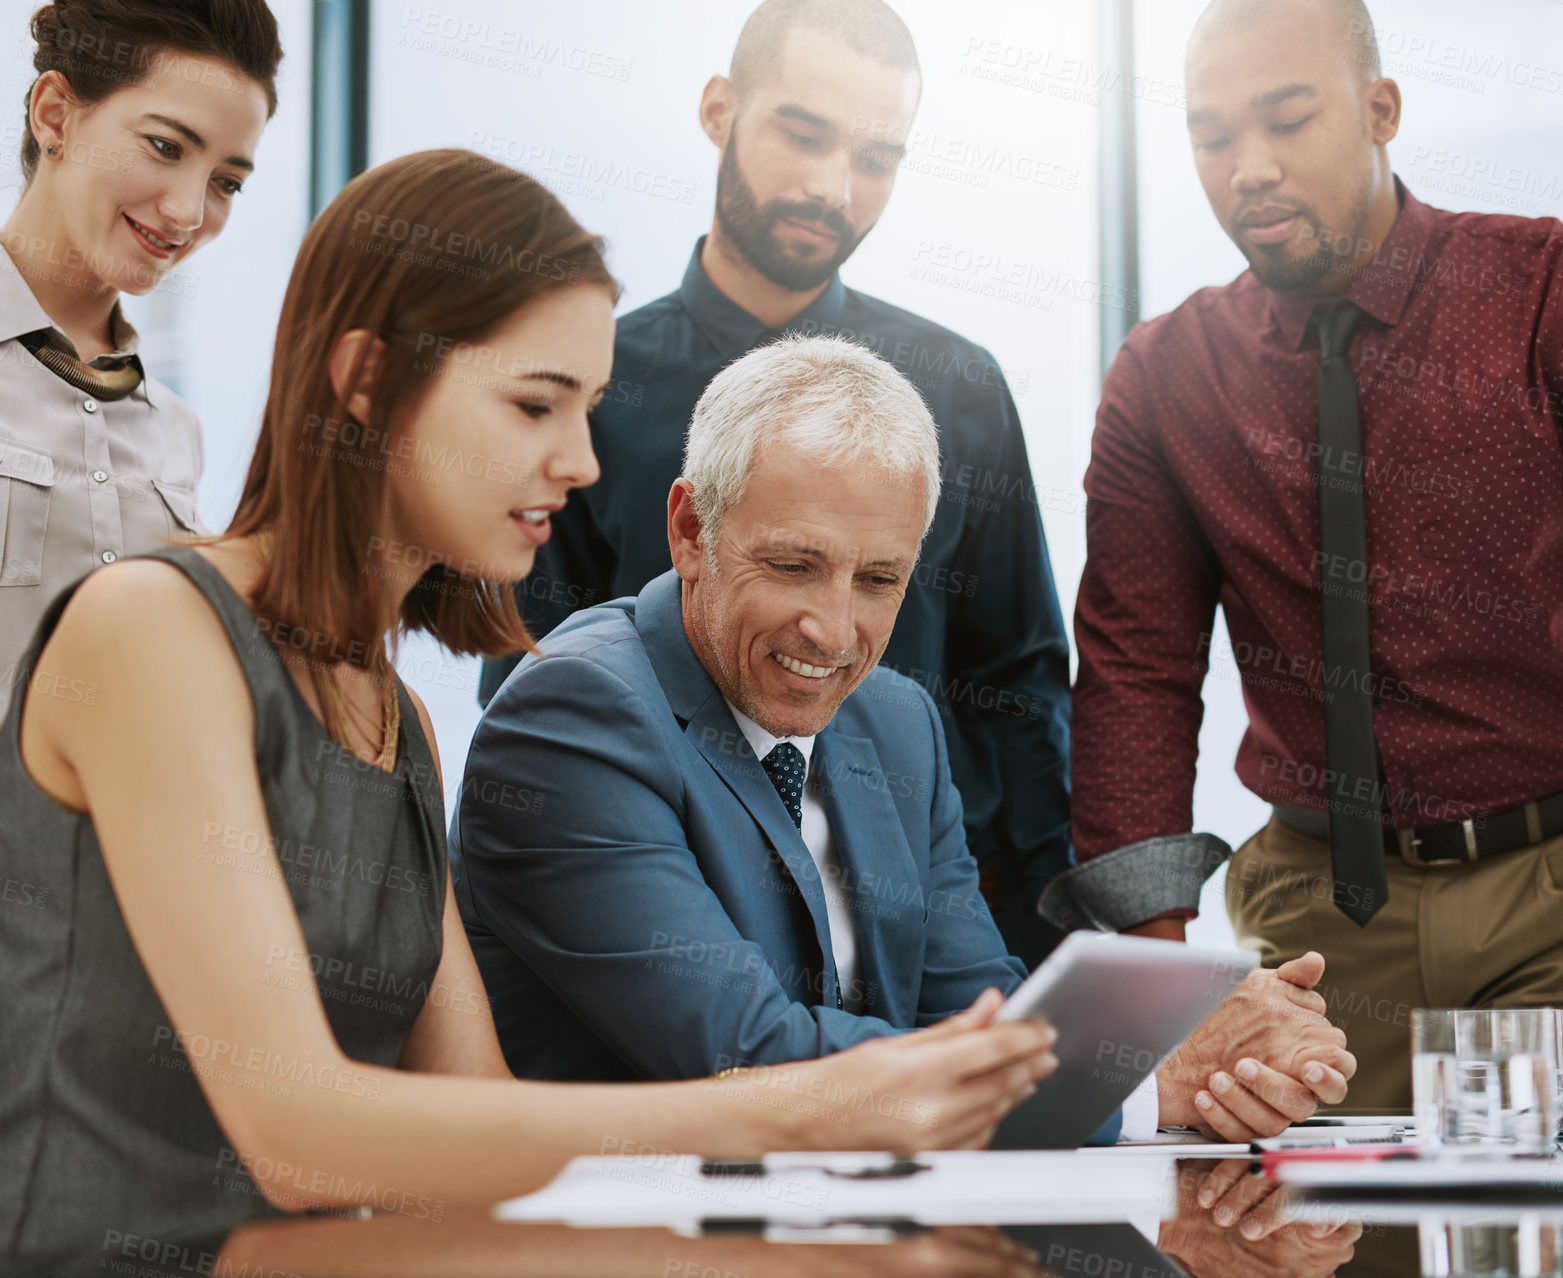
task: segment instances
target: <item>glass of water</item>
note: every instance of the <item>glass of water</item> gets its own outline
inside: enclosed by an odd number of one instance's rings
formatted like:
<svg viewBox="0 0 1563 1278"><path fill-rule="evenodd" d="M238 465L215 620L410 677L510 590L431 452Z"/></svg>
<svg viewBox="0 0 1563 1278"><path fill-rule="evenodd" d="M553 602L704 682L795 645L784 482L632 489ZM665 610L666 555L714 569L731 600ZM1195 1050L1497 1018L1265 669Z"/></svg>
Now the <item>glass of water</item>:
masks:
<svg viewBox="0 0 1563 1278"><path fill-rule="evenodd" d="M1563 1142L1563 1009L1553 1008L1549 1010L1553 1031L1553 1053L1551 1058L1553 1070L1555 1114L1558 1122L1557 1138ZM1560 1248L1563 1248L1563 1239L1560 1239Z"/></svg>
<svg viewBox="0 0 1563 1278"><path fill-rule="evenodd" d="M1465 1208L1423 1213L1419 1221L1419 1244L1422 1278L1563 1278L1563 1216L1554 1210L1505 1210L1500 1208L1476 1209Z"/></svg>
<svg viewBox="0 0 1563 1278"><path fill-rule="evenodd" d="M1455 1010L1417 1009L1412 1013L1413 1097L1418 1139L1425 1147L1460 1146L1519 1152L1546 1152L1554 1148L1558 1108L1557 1084L1558 1050L1557 1015L1550 1009L1483 1009Z"/></svg>

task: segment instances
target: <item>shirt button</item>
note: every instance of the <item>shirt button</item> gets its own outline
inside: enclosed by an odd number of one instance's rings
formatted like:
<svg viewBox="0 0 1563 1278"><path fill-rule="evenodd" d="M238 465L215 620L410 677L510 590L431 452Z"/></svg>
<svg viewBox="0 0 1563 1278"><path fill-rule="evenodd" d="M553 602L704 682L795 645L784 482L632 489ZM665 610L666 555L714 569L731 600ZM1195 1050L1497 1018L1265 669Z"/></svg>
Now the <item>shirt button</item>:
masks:
<svg viewBox="0 0 1563 1278"><path fill-rule="evenodd" d="M107 472L101 469L92 471L91 476L93 480L99 483L105 482L108 477Z"/></svg>
<svg viewBox="0 0 1563 1278"><path fill-rule="evenodd" d="M89 398L83 402L83 407L86 412L92 413L97 411L98 405L96 401Z"/></svg>
<svg viewBox="0 0 1563 1278"><path fill-rule="evenodd" d="M102 562L106 564L115 562L118 556L116 552L112 550L104 550L101 555Z"/></svg>

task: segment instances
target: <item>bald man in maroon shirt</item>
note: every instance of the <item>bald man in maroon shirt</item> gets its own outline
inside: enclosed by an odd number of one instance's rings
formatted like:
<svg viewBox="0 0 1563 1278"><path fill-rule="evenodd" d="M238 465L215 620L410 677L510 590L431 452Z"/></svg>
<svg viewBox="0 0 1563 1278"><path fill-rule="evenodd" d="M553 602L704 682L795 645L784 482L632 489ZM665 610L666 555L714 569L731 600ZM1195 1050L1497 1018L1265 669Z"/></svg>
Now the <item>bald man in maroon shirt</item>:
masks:
<svg viewBox="0 0 1563 1278"><path fill-rule="evenodd" d="M1563 453L1559 393L1563 388L1563 227L1557 220L1446 212L1423 205L1393 176L1388 151L1402 113L1398 86L1381 76L1371 20L1358 0L1216 0L1196 25L1187 54L1188 121L1197 169L1214 213L1251 267L1226 287L1208 288L1131 332L1106 378L1088 473L1088 560L1078 598L1072 818L1077 865L1050 885L1041 907L1053 921L1181 938L1204 880L1231 852L1217 837L1192 831L1191 799L1215 608L1222 605L1250 719L1236 762L1243 784L1275 806L1271 821L1231 857L1226 901L1239 941L1272 965L1314 948L1327 958L1326 1003L1360 1061L1350 1102L1373 1109L1409 1105L1408 1024L1411 1007L1563 1005ZM1376 777L1331 766L1324 707L1348 684L1364 693L1356 720ZM1324 443L1340 402L1321 374L1321 323L1346 309L1343 375L1358 445ZM1325 594L1361 598L1367 669L1325 658ZM1356 484L1361 556L1328 553L1320 487ZM1347 814L1372 814L1354 871L1340 869Z"/></svg>

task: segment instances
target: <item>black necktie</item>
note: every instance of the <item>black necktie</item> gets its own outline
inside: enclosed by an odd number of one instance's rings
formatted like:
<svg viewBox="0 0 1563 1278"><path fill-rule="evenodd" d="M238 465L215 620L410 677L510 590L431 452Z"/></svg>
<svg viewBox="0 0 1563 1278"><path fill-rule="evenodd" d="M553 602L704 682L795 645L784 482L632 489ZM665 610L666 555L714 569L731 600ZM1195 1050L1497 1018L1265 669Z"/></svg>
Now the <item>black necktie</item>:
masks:
<svg viewBox="0 0 1563 1278"><path fill-rule="evenodd" d="M807 771L807 765L801 750L787 742L779 742L762 761L763 767L776 789L794 822L801 829L801 802Z"/></svg>
<svg viewBox="0 0 1563 1278"><path fill-rule="evenodd" d="M1323 648L1322 655L1329 829L1335 906L1363 927L1387 901L1387 881L1371 685L1367 556L1361 429L1354 373L1345 352L1363 312L1349 303L1320 316L1317 324L1322 358L1318 386L1318 441L1320 452L1317 474L1320 529Z"/></svg>

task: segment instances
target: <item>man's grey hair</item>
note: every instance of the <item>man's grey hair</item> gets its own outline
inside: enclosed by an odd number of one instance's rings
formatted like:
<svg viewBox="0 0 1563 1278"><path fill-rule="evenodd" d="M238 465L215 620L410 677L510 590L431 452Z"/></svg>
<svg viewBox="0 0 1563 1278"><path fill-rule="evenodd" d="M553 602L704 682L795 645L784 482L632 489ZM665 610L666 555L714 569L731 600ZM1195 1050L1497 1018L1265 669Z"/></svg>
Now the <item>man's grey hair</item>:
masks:
<svg viewBox="0 0 1563 1278"><path fill-rule="evenodd" d="M722 514L742 497L757 458L771 445L789 445L806 454L816 466L862 465L884 470L897 479L922 483L926 500L921 536L925 536L937 510L941 484L938 432L928 408L915 386L891 364L863 346L839 337L789 335L752 351L725 367L709 384L694 409L686 441L683 475L693 485L695 506L701 520L707 561L713 562Z"/></svg>

